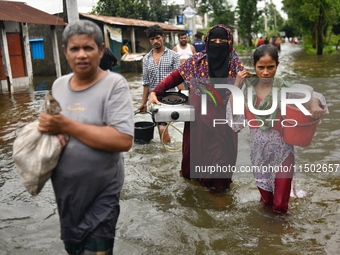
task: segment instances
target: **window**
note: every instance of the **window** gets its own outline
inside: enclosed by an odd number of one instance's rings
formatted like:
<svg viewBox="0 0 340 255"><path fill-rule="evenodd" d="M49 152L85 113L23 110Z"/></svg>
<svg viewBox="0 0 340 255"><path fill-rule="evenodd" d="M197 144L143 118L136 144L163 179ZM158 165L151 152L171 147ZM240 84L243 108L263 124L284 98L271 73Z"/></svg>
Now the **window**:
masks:
<svg viewBox="0 0 340 255"><path fill-rule="evenodd" d="M33 59L44 59L44 46L43 41L44 43L44 38L34 38L29 40L31 48L32 56Z"/></svg>

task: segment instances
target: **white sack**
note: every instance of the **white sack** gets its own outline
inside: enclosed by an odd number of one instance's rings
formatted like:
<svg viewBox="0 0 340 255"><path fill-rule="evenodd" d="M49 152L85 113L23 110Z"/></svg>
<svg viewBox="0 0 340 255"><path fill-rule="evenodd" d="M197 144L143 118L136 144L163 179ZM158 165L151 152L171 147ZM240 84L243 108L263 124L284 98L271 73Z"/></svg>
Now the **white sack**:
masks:
<svg viewBox="0 0 340 255"><path fill-rule="evenodd" d="M36 121L25 126L15 140L13 146L13 159L22 183L28 192L33 196L37 195L41 191L45 184L51 176L53 170L57 165L61 151L68 142L68 136L63 134L52 135L44 134L38 131L39 122ZM45 101L46 112L50 114L58 114L61 110L59 103L49 94L47 94Z"/></svg>

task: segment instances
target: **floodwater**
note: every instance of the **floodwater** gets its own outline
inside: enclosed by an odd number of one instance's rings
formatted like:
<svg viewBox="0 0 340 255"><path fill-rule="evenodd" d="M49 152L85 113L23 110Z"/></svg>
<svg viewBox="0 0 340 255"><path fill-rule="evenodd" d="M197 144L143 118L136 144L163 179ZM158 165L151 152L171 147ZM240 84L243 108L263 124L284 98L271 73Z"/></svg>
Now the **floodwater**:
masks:
<svg viewBox="0 0 340 255"><path fill-rule="evenodd" d="M295 83L309 84L326 97L330 114L324 117L311 145L307 147L296 147L296 163L310 170L316 164L323 164L326 173L297 173L296 184L298 189L302 189L308 193L304 198L290 198L289 214L282 216L273 214L259 203L259 194L251 175L241 178L234 174L234 181L229 191L223 196L217 197L212 195L204 188L193 182L184 181L179 175L181 152L175 150L180 146L181 135L178 131L170 130L175 139L172 152L162 146L156 130L154 138L150 144L135 144L126 155L126 177L121 196L121 213L117 226L117 235L115 245L115 254L132 255L142 254L217 255L270 255L274 254L297 255L330 255L339 254L340 246L340 166L335 170L335 166L340 163L340 121L339 97L340 59L339 55L310 56L305 54L298 45L283 45L280 57L281 62L277 74ZM44 95L51 85L51 79L39 77L34 83L35 87L10 94L0 94L0 255L10 254L17 255L56 255L65 254L59 235L58 215L51 184L49 181L40 194L33 198L26 192L19 180L11 157L13 140L22 127L29 122L35 120L41 109ZM237 166L249 165L248 130L243 130L239 136L239 152ZM136 109L140 103L142 90L140 74L126 74ZM249 55L242 58L247 68L251 68ZM151 116L145 115L135 115L136 120L147 120Z"/></svg>

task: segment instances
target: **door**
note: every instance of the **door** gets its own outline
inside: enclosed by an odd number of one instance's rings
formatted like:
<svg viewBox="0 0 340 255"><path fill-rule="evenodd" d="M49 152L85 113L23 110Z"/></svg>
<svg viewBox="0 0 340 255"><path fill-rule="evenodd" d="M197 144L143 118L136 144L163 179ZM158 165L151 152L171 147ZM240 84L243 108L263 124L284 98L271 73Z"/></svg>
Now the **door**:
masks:
<svg viewBox="0 0 340 255"><path fill-rule="evenodd" d="M10 57L10 61L12 73L12 78L24 77L26 76L25 72L24 59L23 55L21 38L20 33L7 33L6 35L8 44L8 48ZM2 51L0 51L0 79L2 80L6 79L6 77L4 71L4 66L2 60Z"/></svg>

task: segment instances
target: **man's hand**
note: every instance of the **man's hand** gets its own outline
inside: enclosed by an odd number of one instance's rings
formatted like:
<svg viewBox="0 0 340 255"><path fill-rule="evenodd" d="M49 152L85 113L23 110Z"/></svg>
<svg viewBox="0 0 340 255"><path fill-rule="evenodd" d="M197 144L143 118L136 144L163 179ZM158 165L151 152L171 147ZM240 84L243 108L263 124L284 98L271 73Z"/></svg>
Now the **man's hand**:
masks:
<svg viewBox="0 0 340 255"><path fill-rule="evenodd" d="M146 113L147 109L147 108L146 104L141 104L137 109L138 111L142 113Z"/></svg>
<svg viewBox="0 0 340 255"><path fill-rule="evenodd" d="M66 120L68 119L61 114L50 115L45 112L41 112L38 118L39 123L38 128L39 131L43 133L52 134L64 133L63 132L63 128L66 124L67 123Z"/></svg>

